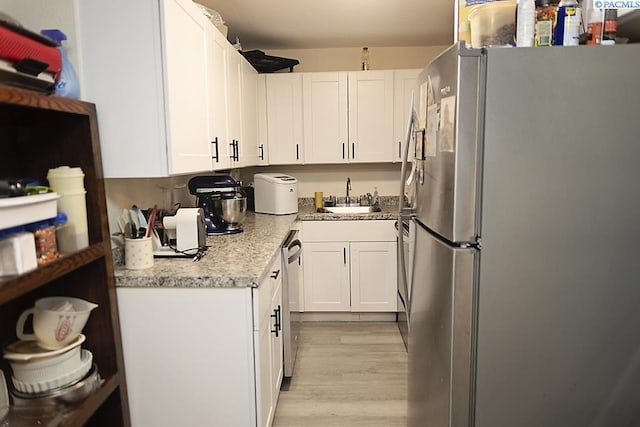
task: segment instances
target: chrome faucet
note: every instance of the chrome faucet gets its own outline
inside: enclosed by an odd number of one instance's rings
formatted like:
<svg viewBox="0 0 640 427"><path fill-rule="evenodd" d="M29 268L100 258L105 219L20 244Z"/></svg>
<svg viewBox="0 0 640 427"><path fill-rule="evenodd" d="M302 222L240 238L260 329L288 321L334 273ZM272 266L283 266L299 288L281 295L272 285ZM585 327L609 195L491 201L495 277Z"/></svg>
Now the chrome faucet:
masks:
<svg viewBox="0 0 640 427"><path fill-rule="evenodd" d="M347 177L346 184L346 193L345 204L348 205L350 204L351 200L350 196L351 186L351 182L350 177Z"/></svg>

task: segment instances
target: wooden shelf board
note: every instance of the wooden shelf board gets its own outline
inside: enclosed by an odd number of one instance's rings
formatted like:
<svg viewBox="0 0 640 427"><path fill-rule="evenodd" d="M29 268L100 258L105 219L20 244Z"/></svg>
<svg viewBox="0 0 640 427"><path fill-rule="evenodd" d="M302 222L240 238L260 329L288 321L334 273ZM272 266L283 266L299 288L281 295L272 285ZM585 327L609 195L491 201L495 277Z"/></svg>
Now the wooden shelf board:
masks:
<svg viewBox="0 0 640 427"><path fill-rule="evenodd" d="M5 278L0 278L0 305L10 301L44 285L49 282L79 268L104 256L104 246L101 244L95 244L78 252L71 255L62 257L57 260L24 274Z"/></svg>
<svg viewBox="0 0 640 427"><path fill-rule="evenodd" d="M66 427L77 427L84 426L93 415L120 384L119 377L117 374L104 380L102 385L76 408L63 418L61 426Z"/></svg>

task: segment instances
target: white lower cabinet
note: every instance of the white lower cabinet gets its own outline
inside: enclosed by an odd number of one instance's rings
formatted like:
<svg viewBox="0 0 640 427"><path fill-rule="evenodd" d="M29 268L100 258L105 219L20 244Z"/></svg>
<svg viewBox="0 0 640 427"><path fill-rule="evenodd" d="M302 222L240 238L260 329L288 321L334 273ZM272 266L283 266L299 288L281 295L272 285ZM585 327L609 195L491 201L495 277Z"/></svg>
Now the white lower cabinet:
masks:
<svg viewBox="0 0 640 427"><path fill-rule="evenodd" d="M118 288L117 293L132 427L188 426L263 427L271 425L282 379L282 335L277 326L281 317L281 270L279 253L269 273L258 288Z"/></svg>
<svg viewBox="0 0 640 427"><path fill-rule="evenodd" d="M271 379L270 383L271 387L271 407L270 416L262 418L265 426L271 425L275 411L279 394L280 387L282 383L284 371L283 337L282 326L282 288L281 281L276 284L277 288L273 293L271 307L271 316L276 316L277 323L270 330L270 334L271 368L270 366ZM277 327L278 332L274 333Z"/></svg>
<svg viewBox="0 0 640 427"><path fill-rule="evenodd" d="M397 277L396 273L397 263L397 243L393 242L350 242L350 271L351 311L358 312L395 312L397 308Z"/></svg>
<svg viewBox="0 0 640 427"><path fill-rule="evenodd" d="M394 312L397 310L397 277L396 242L393 221L317 221L303 222L304 294L304 311Z"/></svg>
<svg viewBox="0 0 640 427"><path fill-rule="evenodd" d="M304 250L303 254L304 262L304 300L305 311L350 311L350 294L348 252L349 242L305 242L303 244Z"/></svg>

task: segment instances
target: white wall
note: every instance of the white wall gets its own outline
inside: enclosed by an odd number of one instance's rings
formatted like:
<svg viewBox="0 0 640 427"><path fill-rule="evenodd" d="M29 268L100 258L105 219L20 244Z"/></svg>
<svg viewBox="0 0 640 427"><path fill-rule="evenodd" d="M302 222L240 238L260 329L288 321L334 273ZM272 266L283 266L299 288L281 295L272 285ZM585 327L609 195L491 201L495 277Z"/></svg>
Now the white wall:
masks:
<svg viewBox="0 0 640 427"><path fill-rule="evenodd" d="M346 178L350 177L352 186L352 195L356 196L374 192L374 187L378 188L379 196L391 196L399 194L399 186L400 164L364 164L342 165L309 165L254 167L241 170L240 175L244 185L252 183L254 173L282 173L298 178L298 191L299 197L313 197L315 191L321 191L326 196L333 195L343 197L346 192Z"/></svg>
<svg viewBox="0 0 640 427"><path fill-rule="evenodd" d="M294 67L294 72L333 71L355 71L361 69L361 48L326 48L322 49L273 49L265 50L265 54L299 60L300 64ZM414 46L410 47L369 47L370 57L370 66L372 70L412 68L423 68L438 54L444 50L447 46ZM281 71L288 73L288 69Z"/></svg>

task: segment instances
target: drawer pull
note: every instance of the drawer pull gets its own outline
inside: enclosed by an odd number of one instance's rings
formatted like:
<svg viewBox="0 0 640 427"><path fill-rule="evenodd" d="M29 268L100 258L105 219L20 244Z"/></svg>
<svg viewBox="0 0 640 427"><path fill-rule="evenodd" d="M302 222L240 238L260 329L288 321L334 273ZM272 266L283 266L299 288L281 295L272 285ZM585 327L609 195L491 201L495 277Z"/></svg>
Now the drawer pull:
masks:
<svg viewBox="0 0 640 427"><path fill-rule="evenodd" d="M273 273L270 277L273 279L277 279L279 275L281 270L275 270L277 271L273 271Z"/></svg>
<svg viewBox="0 0 640 427"><path fill-rule="evenodd" d="M281 331L281 307L282 306L278 305L278 308L273 310L274 314L270 315L271 318L275 319L275 324L273 325L274 329L271 329L271 333L274 333L277 338L279 335L279 331Z"/></svg>

